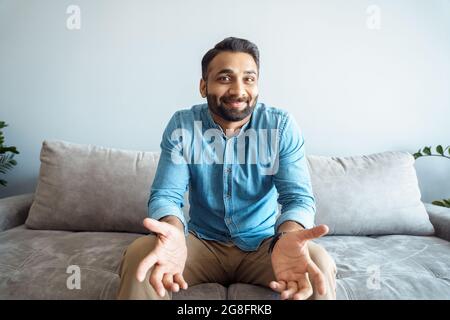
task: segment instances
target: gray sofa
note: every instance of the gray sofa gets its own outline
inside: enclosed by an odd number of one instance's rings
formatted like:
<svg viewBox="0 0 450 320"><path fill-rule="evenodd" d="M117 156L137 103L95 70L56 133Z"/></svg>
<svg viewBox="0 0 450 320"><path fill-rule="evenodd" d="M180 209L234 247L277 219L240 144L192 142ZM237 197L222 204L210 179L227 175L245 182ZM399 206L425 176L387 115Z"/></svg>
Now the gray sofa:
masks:
<svg viewBox="0 0 450 320"><path fill-rule="evenodd" d="M140 222L147 214L147 201L158 158L158 152L129 151L58 141L44 141L41 152L41 166L37 188L34 193L0 199L0 299L115 299L119 283L118 269L123 252L132 241L145 233ZM316 222L329 224L331 234L317 240L335 259L337 266L337 299L450 299L450 209L421 203L412 156L404 152L386 152L372 155L349 157L331 157L307 156L317 205ZM174 299L278 299L278 294L264 287L235 283L226 288L218 284L209 283L195 286L174 295ZM75 273L71 266L79 268L79 286L72 286ZM189 217L188 193L186 194L185 213Z"/></svg>

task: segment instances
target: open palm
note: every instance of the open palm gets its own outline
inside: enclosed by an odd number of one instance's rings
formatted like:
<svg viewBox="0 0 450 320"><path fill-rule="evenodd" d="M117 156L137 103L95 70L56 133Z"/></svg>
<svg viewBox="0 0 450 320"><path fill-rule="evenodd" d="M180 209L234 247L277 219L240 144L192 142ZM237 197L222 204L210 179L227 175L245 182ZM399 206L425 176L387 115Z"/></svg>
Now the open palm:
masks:
<svg viewBox="0 0 450 320"><path fill-rule="evenodd" d="M157 240L154 248L141 262L138 267L136 277L140 282L144 281L147 272L152 268L151 274L149 278L150 283L158 294L163 297L165 293L165 289L169 291L178 292L180 288L187 289L188 285L184 279L183 272L187 256L187 251L184 233L168 223L148 218L144 219L144 226L151 231L157 233Z"/></svg>
<svg viewBox="0 0 450 320"><path fill-rule="evenodd" d="M300 230L286 233L276 243L271 256L272 264L276 280L269 284L271 288L281 294L281 299L288 299L303 300L309 298L313 293L312 281L313 285L320 295L326 294L324 275L312 260L309 254L307 242L327 234L329 229L326 225L321 225L311 229L305 230Z"/></svg>

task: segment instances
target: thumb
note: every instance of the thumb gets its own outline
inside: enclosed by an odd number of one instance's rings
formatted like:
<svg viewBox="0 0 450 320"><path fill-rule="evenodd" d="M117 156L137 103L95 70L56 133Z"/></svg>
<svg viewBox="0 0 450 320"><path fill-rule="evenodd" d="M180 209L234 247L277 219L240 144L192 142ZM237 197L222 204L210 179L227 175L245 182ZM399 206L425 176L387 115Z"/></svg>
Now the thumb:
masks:
<svg viewBox="0 0 450 320"><path fill-rule="evenodd" d="M310 240L315 239L321 237L325 235L329 232L329 227L323 224L310 229L303 230L299 233L299 237L303 240Z"/></svg>
<svg viewBox="0 0 450 320"><path fill-rule="evenodd" d="M143 222L143 225L149 230L156 233L160 234L164 236L167 236L169 228L167 223L158 221L159 220L149 218L145 218Z"/></svg>

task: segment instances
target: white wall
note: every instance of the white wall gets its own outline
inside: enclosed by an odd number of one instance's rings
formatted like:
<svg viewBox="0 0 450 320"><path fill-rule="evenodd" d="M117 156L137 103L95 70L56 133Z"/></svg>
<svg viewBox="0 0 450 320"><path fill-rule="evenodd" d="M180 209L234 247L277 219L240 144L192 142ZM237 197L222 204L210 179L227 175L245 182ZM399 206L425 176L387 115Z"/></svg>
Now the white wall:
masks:
<svg viewBox="0 0 450 320"><path fill-rule="evenodd" d="M162 131L172 112L203 101L198 92L201 58L208 49L228 35L248 38L259 46L261 53L260 101L288 110L295 115L304 132L308 154L345 156L367 154L390 150L416 151L424 145L450 144L450 0L309 1L213 0L176 1L60 0L0 0L0 118L10 125L5 131L7 144L17 146L21 154L16 157L19 164L4 177L9 181L8 188L0 188L1 197L35 190L39 167L39 152L43 139L58 139L127 149L158 150ZM450 196L450 160L432 157L417 160L416 165L424 202ZM81 10L81 30L66 29L68 5L78 5ZM367 28L367 20L374 15L366 11L371 4L380 8L380 30Z"/></svg>

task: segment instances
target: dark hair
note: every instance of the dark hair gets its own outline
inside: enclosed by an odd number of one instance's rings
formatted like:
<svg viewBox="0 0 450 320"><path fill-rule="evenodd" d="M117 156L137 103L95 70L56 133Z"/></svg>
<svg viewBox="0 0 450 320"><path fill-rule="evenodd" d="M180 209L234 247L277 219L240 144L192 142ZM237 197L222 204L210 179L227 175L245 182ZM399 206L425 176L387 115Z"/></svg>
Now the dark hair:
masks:
<svg viewBox="0 0 450 320"><path fill-rule="evenodd" d="M202 77L206 82L207 75L207 71L209 64L213 59L217 55L222 52L242 52L250 54L253 58L256 64L259 72L259 51L257 46L253 43L245 39L238 38L232 37L228 37L218 43L203 56L201 64L202 66Z"/></svg>

